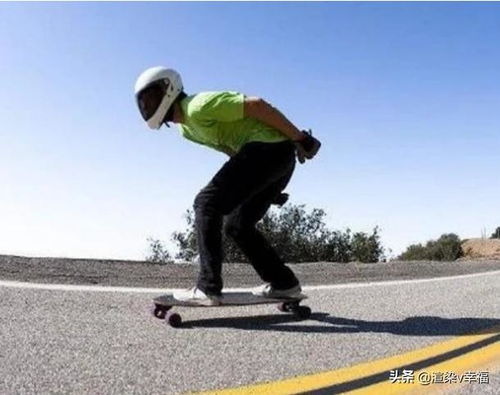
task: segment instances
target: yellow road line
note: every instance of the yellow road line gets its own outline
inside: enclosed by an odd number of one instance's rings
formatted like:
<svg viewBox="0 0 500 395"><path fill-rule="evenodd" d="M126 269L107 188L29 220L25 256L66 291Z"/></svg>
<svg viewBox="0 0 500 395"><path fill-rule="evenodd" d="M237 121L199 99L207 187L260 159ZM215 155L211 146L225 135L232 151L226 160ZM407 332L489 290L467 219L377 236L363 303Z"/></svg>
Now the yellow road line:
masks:
<svg viewBox="0 0 500 395"><path fill-rule="evenodd" d="M440 372L453 372L459 376L468 371L477 372L478 370L492 372L500 365L500 341L490 345L443 362L415 371L413 375L415 379L414 383L392 383L388 380L382 383L370 386L357 390L348 392L349 395L374 394L419 394L432 393L438 390L443 391L454 389L455 390L460 386L472 385L478 388L488 384L468 383L439 383L424 385L418 380L419 374L425 372L429 374Z"/></svg>
<svg viewBox="0 0 500 395"><path fill-rule="evenodd" d="M458 357L433 366L414 373L416 378L421 371L432 372L453 372L459 375L461 375L468 371L487 371L490 373L496 372L500 370L500 343L495 343L488 346L466 354L462 357ZM466 383L458 384L452 383L454 384L432 384L428 386L419 385L420 388L413 392L420 394L431 393L437 389L445 391L453 389L456 390L458 386L474 385L476 386L479 384L470 384Z"/></svg>
<svg viewBox="0 0 500 395"><path fill-rule="evenodd" d="M420 349L382 359L359 364L349 367L314 374L304 375L273 382L257 384L229 389L223 389L198 393L200 395L237 395L248 394L271 395L287 395L302 392L317 390L335 385L365 378L375 375L387 373L386 381L379 384L368 385L359 388L358 392L371 390L370 394L379 393L390 393L386 390L412 391L414 387L409 384L396 383L391 384L389 380L389 371L394 369L403 367L465 347L470 346L482 341L487 341L500 333L500 325L477 333L461 336ZM500 359L498 341L479 350L467 352L463 357L458 356L446 361L421 369L429 372L431 366L434 372L445 368L456 373L454 369L468 369L471 364L482 364L490 360ZM374 391L377 385L383 386L382 392ZM419 389L426 388L419 384Z"/></svg>

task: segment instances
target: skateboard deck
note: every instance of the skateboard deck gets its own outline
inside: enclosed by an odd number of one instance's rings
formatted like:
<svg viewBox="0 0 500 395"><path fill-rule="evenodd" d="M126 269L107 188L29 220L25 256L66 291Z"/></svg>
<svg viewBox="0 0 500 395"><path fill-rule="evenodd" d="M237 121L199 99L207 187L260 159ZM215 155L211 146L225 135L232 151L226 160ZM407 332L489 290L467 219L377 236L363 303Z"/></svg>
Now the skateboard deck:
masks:
<svg viewBox="0 0 500 395"><path fill-rule="evenodd" d="M182 320L179 314L171 311L172 307L177 306L205 308L210 307L239 306L266 304L277 304L280 311L293 313L298 318L304 319L309 317L311 313L310 307L300 305L301 301L308 298L304 293L292 298L272 298L255 295L250 292L242 292L230 291L228 292L223 292L221 299L221 304L213 306L206 306L187 301L182 301L175 299L171 293L159 296L153 299L153 308L152 312L154 316L160 319L165 319L170 326L177 327L181 326Z"/></svg>
<svg viewBox="0 0 500 395"><path fill-rule="evenodd" d="M220 305L212 306L208 306L200 305L192 302L176 300L170 292L164 295L157 297L153 300L155 304L166 306L179 306L202 307L211 307L232 306L277 303L288 301L299 301L307 298L307 296L303 294L292 298L271 298L255 295L250 292L223 292Z"/></svg>

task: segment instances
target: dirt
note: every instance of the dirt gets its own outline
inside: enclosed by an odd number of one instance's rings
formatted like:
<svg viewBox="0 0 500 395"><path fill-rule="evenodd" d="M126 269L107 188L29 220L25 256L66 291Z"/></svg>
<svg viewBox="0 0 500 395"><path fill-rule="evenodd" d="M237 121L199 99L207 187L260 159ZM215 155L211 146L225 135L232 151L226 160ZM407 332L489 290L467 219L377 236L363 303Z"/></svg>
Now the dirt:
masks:
<svg viewBox="0 0 500 395"><path fill-rule="evenodd" d="M470 239L462 242L462 248L466 258L479 258L500 259L500 239Z"/></svg>

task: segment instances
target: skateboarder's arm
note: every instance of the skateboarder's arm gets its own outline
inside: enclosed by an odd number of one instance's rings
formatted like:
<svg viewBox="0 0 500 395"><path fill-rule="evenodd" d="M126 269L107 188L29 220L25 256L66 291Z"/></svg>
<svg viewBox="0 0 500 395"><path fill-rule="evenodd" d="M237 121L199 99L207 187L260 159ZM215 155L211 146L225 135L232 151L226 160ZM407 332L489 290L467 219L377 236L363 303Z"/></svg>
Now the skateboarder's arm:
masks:
<svg viewBox="0 0 500 395"><path fill-rule="evenodd" d="M258 97L246 97L244 103L244 115L247 117L252 117L276 129L286 136L295 141L298 141L304 139L304 134L290 121L278 110L264 100Z"/></svg>

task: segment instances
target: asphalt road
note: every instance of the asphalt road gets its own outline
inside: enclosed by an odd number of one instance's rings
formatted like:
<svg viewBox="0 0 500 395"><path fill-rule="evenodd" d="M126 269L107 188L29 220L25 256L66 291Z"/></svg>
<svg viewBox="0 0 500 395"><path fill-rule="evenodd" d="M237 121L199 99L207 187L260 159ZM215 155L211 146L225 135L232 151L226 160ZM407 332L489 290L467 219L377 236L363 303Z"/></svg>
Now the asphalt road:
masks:
<svg viewBox="0 0 500 395"><path fill-rule="evenodd" d="M500 325L500 262L451 263L436 269L441 276L476 272L483 273L478 275L433 279L428 271L436 264L421 264L426 269L419 276L417 266L385 265L385 273L374 274L375 269L384 270L381 266L339 266L327 264L309 264L296 269L304 285L326 285L337 282L352 283L346 287L340 284L320 289L307 288L313 314L310 320L297 321L270 305L208 309L179 309L187 326L180 329L171 328L149 314L150 299L158 293L105 292L31 289L0 285L0 394L7 394L89 394L171 394L236 387L336 369L393 356L455 338L463 334ZM139 270L124 269L125 276L106 276L107 270L86 269L97 274L93 282L103 285L121 285L174 287L189 285L193 268L155 268L151 270L179 270L177 278L166 276L159 283L157 277L139 264ZM42 265L35 272L17 271L0 259L0 280L10 280L75 284L73 277L58 275L62 269L56 265L50 278L50 264ZM500 354L488 367L490 384L465 384L452 388L452 393L497 394L500 387ZM242 265L239 274L228 275L229 286L253 285ZM499 333L499 329L486 329L491 334ZM74 275L84 279L87 272ZM358 282L344 281L354 276ZM395 281L378 283L379 279ZM414 282L412 278L428 278Z"/></svg>

